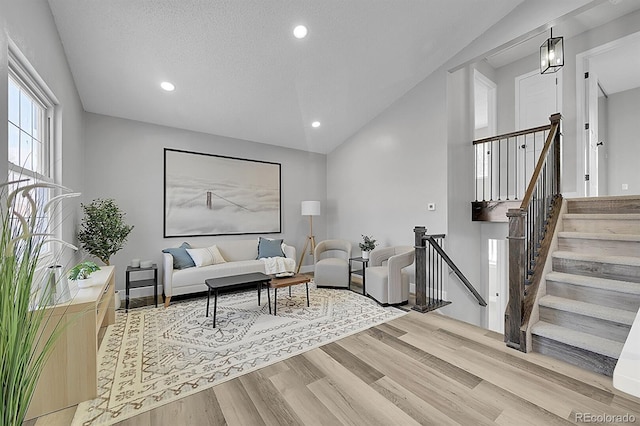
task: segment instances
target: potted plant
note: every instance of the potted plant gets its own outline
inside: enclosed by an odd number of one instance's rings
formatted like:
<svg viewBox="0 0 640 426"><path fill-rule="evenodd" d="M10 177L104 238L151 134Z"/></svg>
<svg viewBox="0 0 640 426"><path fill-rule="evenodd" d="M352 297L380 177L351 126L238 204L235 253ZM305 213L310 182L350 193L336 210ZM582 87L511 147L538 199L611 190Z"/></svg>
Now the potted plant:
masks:
<svg viewBox="0 0 640 426"><path fill-rule="evenodd" d="M90 276L92 272L94 272L101 269L96 263L90 261L86 261L76 265L69 271L68 278L76 282L79 288L84 288L90 286L91 284Z"/></svg>
<svg viewBox="0 0 640 426"><path fill-rule="evenodd" d="M54 248L62 246L76 248L41 231L46 228L46 211L50 212L63 199L79 195L67 193L65 188L51 183L41 183L29 184L26 179L11 182L0 185L0 198L3 202L0 211L0 398L0 424L10 426L22 425L42 370L64 326L52 314L53 310L47 309L47 305L56 302L53 287L50 282L51 274L39 272L44 246L48 257L56 265L62 252ZM39 195L52 189L66 192L52 198L45 204ZM43 333L44 326L52 332Z"/></svg>
<svg viewBox="0 0 640 426"><path fill-rule="evenodd" d="M95 199L88 205L81 204L85 215L82 220L81 228L77 235L83 249L100 260L106 265L110 265L109 261L111 256L123 248L128 236L132 230L134 226L127 225L124 221L124 214L117 205L113 199Z"/></svg>
<svg viewBox="0 0 640 426"><path fill-rule="evenodd" d="M376 240L371 236L363 235L362 234L363 242L359 243L359 246L362 251L362 255L363 259L369 259L369 252L374 249L377 245L377 244Z"/></svg>

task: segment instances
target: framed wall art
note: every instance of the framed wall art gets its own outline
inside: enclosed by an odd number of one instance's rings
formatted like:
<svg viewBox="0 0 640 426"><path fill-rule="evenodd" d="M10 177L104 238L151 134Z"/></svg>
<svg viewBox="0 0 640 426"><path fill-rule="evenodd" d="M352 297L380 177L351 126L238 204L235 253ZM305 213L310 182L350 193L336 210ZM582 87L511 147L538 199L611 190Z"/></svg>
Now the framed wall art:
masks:
<svg viewBox="0 0 640 426"><path fill-rule="evenodd" d="M164 237L175 237L281 233L281 164L268 162L230 157L165 148L164 153Z"/></svg>

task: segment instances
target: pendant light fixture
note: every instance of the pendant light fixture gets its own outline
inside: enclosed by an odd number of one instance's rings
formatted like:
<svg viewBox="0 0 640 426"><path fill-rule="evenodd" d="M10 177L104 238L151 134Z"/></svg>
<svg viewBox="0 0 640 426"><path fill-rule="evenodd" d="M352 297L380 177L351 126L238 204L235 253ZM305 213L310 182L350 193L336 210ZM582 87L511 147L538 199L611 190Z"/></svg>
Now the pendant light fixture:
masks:
<svg viewBox="0 0 640 426"><path fill-rule="evenodd" d="M553 31L551 27L551 32L550 36L540 47L540 70L541 74L556 73L564 64L563 37L553 37Z"/></svg>

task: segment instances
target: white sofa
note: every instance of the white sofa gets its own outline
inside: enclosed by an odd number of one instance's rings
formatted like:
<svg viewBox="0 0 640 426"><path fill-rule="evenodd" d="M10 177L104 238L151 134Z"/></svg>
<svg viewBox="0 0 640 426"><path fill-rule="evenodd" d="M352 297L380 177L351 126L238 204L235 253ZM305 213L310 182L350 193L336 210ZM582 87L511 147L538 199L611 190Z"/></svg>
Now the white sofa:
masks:
<svg viewBox="0 0 640 426"><path fill-rule="evenodd" d="M205 279L257 272L265 273L265 262L258 259L258 239L251 240L218 241L216 245L226 262L212 265L175 270L173 266L173 255L163 252L163 284L165 299L165 307L169 306L171 296L188 294L206 291ZM296 259L296 247L282 244L283 252L287 258Z"/></svg>

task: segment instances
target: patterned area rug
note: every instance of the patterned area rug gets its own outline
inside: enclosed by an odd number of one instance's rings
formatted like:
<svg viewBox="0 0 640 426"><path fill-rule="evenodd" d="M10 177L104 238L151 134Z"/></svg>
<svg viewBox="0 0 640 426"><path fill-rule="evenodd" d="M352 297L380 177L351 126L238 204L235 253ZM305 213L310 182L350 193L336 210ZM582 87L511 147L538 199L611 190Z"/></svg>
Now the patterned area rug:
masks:
<svg viewBox="0 0 640 426"><path fill-rule="evenodd" d="M167 309L148 307L128 311L118 311L115 324L108 328L99 352L99 398L81 403L78 407L72 425L103 425L112 424L258 369L406 314L399 309L381 307L373 300L347 290L317 289L310 284L310 307L306 306L305 285L293 286L291 298L285 288L279 291L277 317L269 314L266 291L262 295L262 306L258 306L256 290L219 296L216 328L212 328L212 317L205 317L206 297L175 303Z"/></svg>

